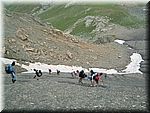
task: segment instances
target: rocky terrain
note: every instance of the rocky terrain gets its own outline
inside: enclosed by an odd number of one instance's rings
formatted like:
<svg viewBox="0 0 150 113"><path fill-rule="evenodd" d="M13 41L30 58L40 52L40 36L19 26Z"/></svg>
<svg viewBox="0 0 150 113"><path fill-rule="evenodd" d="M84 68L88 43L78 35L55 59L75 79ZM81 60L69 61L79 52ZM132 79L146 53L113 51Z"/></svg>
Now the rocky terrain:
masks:
<svg viewBox="0 0 150 113"><path fill-rule="evenodd" d="M130 56L133 52L137 52L141 54L145 60L147 55L147 45L146 32L146 28L136 28L138 29L131 28L129 29L125 27L113 24L112 23L113 27L108 24L104 26L100 29L101 24L109 22L109 18L105 17L106 18L101 18L97 17L97 21L94 18L97 29L96 33L101 33L96 35L101 36L94 41L90 41L86 39L84 40L74 35L69 34L57 29L42 22L36 18L28 14L22 13L15 13L5 10L5 14L4 18L5 26L4 34L5 34L3 49L4 57L10 58L17 59L17 61L21 63L25 63L25 61L30 62L38 62L50 64L59 64L81 66L86 68L93 67L108 68L113 68L117 70L123 69L130 61ZM124 46L114 42L115 39L121 39L126 41ZM90 24L89 20L95 17L86 17L85 19L88 21L87 26ZM105 32L97 32L100 30L104 31L104 27L107 27ZM102 20L99 24L97 23L100 19ZM146 70L144 65L143 71ZM128 48L132 48L132 50Z"/></svg>
<svg viewBox="0 0 150 113"><path fill-rule="evenodd" d="M106 79L103 75L104 85L100 85L97 87L90 87L90 80L83 80L83 84L78 84L78 77L72 78L71 74L67 73L60 73L60 75L56 75L56 73L52 73L50 76L48 73L44 73L42 77L39 78L39 80L33 78L35 74L18 74L17 80L15 84L11 83L10 76L6 75L3 76L4 82L4 86L5 90L4 94L5 102L5 106L3 112L44 112L54 111L63 112L69 112L73 111L80 112L98 112L102 111L107 112L136 112L134 111L141 112L148 112L147 94L147 90L146 79L145 75L137 74L132 74L120 76L114 75L107 75Z"/></svg>
<svg viewBox="0 0 150 113"><path fill-rule="evenodd" d="M96 17L88 16L84 18L87 26L90 24L91 19L96 26L97 31L93 31L97 35L96 39L87 40L76 35L68 34L81 22L79 21L70 28L65 31L54 28L53 26L43 22L34 16L26 13L12 12L5 10L4 13L4 35L3 42L4 40L3 49L3 56L10 59L16 59L18 63L29 64L26 62L40 62L42 63L58 65L58 64L81 66L85 68L94 67L109 69L112 68L118 70L124 69L130 62L130 57L133 52L136 52L141 54L144 60L141 64L141 69L144 73L143 74L111 75L107 75L106 79L103 75L104 86L90 87L90 81L84 80L82 85L78 83L78 78L72 78L70 73L61 73L60 75L44 73L42 77L38 80L33 78L34 74L30 73L26 74L21 72L26 70L16 67L17 71L17 80L15 84L11 83L11 77L2 72L4 83L4 102L5 104L4 111L8 111L15 112L20 111L24 112L33 111L53 111L91 111L116 111L120 110L131 111L142 111L147 112L147 77L148 57L147 52L148 52L146 32L146 27L132 28L110 23L108 17ZM137 13L138 7L133 11L132 7L129 8L130 13L137 15L139 15L143 12ZM123 45L114 42L115 39L121 39L126 41ZM101 28L102 22L97 23L100 19L107 24Z"/></svg>
<svg viewBox="0 0 150 113"><path fill-rule="evenodd" d="M73 65L87 67L92 67L113 68L120 69L125 67L130 61L130 56L133 51L129 49L127 47L114 42L107 43L103 44L95 44L91 43L81 40L75 36L69 34L65 34L65 33L57 29L43 25L41 25L39 21L36 21L33 17L28 15L29 14L23 14L14 13L10 14L6 14L4 18L5 22L5 28L4 49L4 57L17 59L18 62L22 62L23 64L23 61L32 62L41 62L49 64L56 64ZM122 57L117 57L120 56Z"/></svg>

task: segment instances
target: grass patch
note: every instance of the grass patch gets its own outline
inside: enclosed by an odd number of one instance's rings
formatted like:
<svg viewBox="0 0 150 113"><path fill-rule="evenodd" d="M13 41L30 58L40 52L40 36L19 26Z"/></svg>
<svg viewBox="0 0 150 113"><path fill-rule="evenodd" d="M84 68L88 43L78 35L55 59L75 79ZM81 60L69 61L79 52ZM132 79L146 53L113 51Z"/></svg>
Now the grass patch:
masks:
<svg viewBox="0 0 150 113"><path fill-rule="evenodd" d="M62 4L50 6L48 9L43 11L43 12L36 15L37 16L44 22L48 22L52 24L55 27L61 30L65 30L72 26L78 20L87 16L107 16L112 19L111 22L122 26L129 27L137 27L141 26L145 24L143 20L140 20L134 16L130 15L127 10L125 10L122 6L118 5L111 3L113 4L84 4L78 5L80 4L71 5L65 8L66 4ZM16 12L27 13L32 14L33 9L37 8L36 9L35 12L41 9L42 7L41 5L37 4L13 4L11 5L5 5L5 6L9 11ZM80 32L89 33L93 28L94 27L85 28L85 26L82 22L81 25L78 25L77 28L74 29L73 34L79 33Z"/></svg>
<svg viewBox="0 0 150 113"><path fill-rule="evenodd" d="M70 26L74 24L78 19L83 18L86 16L107 16L110 18L112 18L111 22L127 27L137 27L144 23L143 21L139 20L135 17L131 15L124 9L120 6L115 4L91 4L77 5L73 5L66 8L65 7L64 3L63 5L58 5L54 6L48 10L38 15L43 21L47 21L51 23L56 27L62 29L60 30L64 30L66 29ZM80 29L84 30L83 28ZM88 9L90 10L87 10ZM82 28L82 25L81 26Z"/></svg>
<svg viewBox="0 0 150 113"><path fill-rule="evenodd" d="M94 26L86 27L85 28L85 24L86 23L82 22L78 24L73 30L71 34L76 35L80 35L87 34L87 36L91 36L93 35L89 33L92 32L93 28L94 29L96 28Z"/></svg>

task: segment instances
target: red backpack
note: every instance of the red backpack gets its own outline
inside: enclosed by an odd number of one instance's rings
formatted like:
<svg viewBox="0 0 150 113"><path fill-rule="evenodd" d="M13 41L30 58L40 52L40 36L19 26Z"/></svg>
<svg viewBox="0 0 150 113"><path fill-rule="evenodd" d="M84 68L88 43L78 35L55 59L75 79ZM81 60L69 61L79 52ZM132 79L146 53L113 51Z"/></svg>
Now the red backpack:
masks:
<svg viewBox="0 0 150 113"><path fill-rule="evenodd" d="M99 78L99 75L97 74L95 78L95 80L97 80L98 82Z"/></svg>

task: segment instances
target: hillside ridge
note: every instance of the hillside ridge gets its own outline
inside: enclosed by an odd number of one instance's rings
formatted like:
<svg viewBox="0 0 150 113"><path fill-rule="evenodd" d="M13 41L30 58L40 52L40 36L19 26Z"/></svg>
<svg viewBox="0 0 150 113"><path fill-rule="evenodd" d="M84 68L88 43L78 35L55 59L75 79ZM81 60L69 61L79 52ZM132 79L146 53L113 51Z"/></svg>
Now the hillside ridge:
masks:
<svg viewBox="0 0 150 113"><path fill-rule="evenodd" d="M99 44L99 45L87 42L83 40L81 40L75 36L68 34L67 34L62 31L53 28L48 26L44 26L38 23L30 16L26 14L14 14L14 13L10 16L5 15L5 52L4 57L9 58L13 58L18 60L18 62L28 61L29 62L38 62L50 64L55 64L74 65L86 67L95 67L112 68L125 67L129 62L129 58L130 54L131 54L127 48L114 42L110 43L103 44ZM120 58L118 56L124 56Z"/></svg>

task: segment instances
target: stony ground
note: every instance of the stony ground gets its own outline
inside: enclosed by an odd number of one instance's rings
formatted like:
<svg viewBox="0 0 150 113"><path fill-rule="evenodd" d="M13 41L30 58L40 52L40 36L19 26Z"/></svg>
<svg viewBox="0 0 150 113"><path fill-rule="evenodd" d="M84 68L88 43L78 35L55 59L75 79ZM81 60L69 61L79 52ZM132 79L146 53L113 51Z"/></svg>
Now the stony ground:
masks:
<svg viewBox="0 0 150 113"><path fill-rule="evenodd" d="M31 111L36 110L57 111L83 111L97 110L99 111L103 110L108 111L122 110L133 111L135 110L140 111L140 110L145 111L147 110L147 86L145 74L141 75L139 74L117 75L110 75L105 79L104 77L104 86L94 87L90 87L90 81L84 80L82 85L78 83L78 78L72 78L70 74L66 74L62 73L59 76L55 74L49 75L48 73L44 73L44 74L39 80L33 79L34 74L19 74L18 72L17 81L14 85L12 82L10 76L4 74L3 78L4 80L4 94L5 102L5 107L3 111L20 111L27 110ZM106 68L110 68L121 69L125 67L130 61L129 55L130 56L132 52L137 52L141 54L144 58L143 59L147 62L147 52L148 50L147 45L146 32L146 28L132 29L127 29L123 27L118 27L113 32L116 36L116 38L121 39L126 41L124 45L120 45L116 43L109 43L102 45L95 45L75 40L71 40L75 38L70 38L64 37L62 33L38 24L26 15L7 15L5 19L6 25L5 33L6 37L5 42L6 49L13 51L7 51L7 57L12 58L17 58L23 61L25 60L38 61L46 63L55 64L76 65L87 67L91 66L95 67L96 66ZM16 36L19 31L21 27L23 30L21 36L25 36L28 38L25 41ZM126 46L127 45L134 50L129 50ZM67 58L67 60L62 60L63 58ZM67 52L69 49L69 55ZM122 58L118 58L119 55Z"/></svg>
<svg viewBox="0 0 150 113"><path fill-rule="evenodd" d="M52 111L93 111L91 110L98 111L102 111L100 110L109 111L125 110L130 111L147 111L147 86L145 74L141 74L119 75L107 75L107 78L103 77L104 85L100 85L97 87L90 87L90 80L83 80L83 84L78 84L78 77L74 78L69 74L65 73L61 73L60 75L44 73L42 77L38 80L33 78L34 74L18 74L16 83L12 84L10 76L6 75L3 76L4 82L4 89L5 107L3 111L24 111L22 110L29 111L39 110Z"/></svg>

